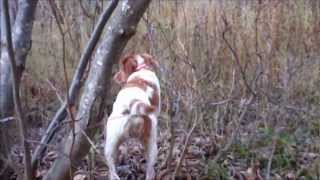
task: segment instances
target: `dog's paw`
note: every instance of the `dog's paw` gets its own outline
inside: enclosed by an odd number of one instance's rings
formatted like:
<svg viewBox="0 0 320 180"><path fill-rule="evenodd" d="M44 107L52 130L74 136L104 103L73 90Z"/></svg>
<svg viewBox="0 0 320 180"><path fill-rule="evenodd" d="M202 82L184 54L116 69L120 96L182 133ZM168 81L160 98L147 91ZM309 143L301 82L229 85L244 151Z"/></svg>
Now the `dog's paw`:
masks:
<svg viewBox="0 0 320 180"><path fill-rule="evenodd" d="M154 180L155 178L155 172L153 168L148 170L147 169L146 176L146 180Z"/></svg>
<svg viewBox="0 0 320 180"><path fill-rule="evenodd" d="M115 173L111 173L109 179L112 180L120 180L120 177Z"/></svg>

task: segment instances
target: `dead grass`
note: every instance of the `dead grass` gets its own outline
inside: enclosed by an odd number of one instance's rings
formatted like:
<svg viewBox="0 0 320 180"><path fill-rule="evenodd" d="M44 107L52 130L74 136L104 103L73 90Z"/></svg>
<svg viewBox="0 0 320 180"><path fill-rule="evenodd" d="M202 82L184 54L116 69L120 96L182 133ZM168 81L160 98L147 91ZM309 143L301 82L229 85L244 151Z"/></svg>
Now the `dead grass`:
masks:
<svg viewBox="0 0 320 180"><path fill-rule="evenodd" d="M219 150L231 141L232 133L239 130L233 145L222 157L218 165L211 161L217 152L213 151L201 161L208 164L203 172L197 172L200 176L209 178L235 176L240 172L244 173L248 168L258 168L264 178L267 172L267 166L274 140L276 144L271 169L271 177L275 179L280 177L284 178L291 173L296 177L315 177L319 174L320 142L319 110L320 104L320 50L320 2L311 0L303 0L281 1L277 0L257 1L242 1L238 0L222 1L217 0L181 1L162 1L154 0L139 27L136 35L129 44L126 51L131 52L147 51L157 58L161 63L159 74L161 78L163 97L163 112L160 131L166 133L171 123L187 132L196 119L198 123L195 139L200 133L211 139ZM36 23L32 52L28 60L27 69L33 80L44 82L47 78L56 81L58 87L65 91L63 84L60 37L46 12ZM70 28L70 36L67 36L68 45L67 52L68 71L71 76L87 37L84 32L89 30L80 30L76 28ZM225 36L237 55L247 83L255 89L256 95L251 105L246 103L250 95L233 55L222 37L227 28ZM79 27L80 16L76 13L67 18L65 27ZM181 95L178 117L170 117L172 102L176 100L177 94ZM249 106L243 121L238 122L239 116L245 106ZM93 24L92 20L84 18L83 22L89 26ZM254 80L258 71L263 71L256 82ZM316 155L314 159L309 159L310 155ZM37 85L49 87L43 83ZM48 102L42 102L43 107ZM227 20L227 27L223 19ZM189 167L185 163L183 168ZM257 161L260 165L256 166Z"/></svg>

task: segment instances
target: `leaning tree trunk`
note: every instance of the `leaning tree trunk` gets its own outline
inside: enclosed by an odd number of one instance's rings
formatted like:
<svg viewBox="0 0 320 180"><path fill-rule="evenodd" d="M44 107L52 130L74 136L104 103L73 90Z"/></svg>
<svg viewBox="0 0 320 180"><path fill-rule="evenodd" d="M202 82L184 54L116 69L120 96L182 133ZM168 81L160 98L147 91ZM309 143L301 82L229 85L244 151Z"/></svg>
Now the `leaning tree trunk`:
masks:
<svg viewBox="0 0 320 180"><path fill-rule="evenodd" d="M71 179L72 170L76 167L84 156L88 153L90 146L86 136L92 138L98 128L89 128L97 123L103 118L101 111L105 104L105 98L107 92L113 64L118 61L120 55L128 41L134 34L138 23L150 2L152 0L125 0L118 6L111 22L108 26L105 38L99 46L92 63L88 78L86 81L83 93L80 100L79 110L76 116L75 137L72 132L67 136L66 136L62 145L62 152L55 161L53 165L44 179L49 180L58 180Z"/></svg>
<svg viewBox="0 0 320 180"><path fill-rule="evenodd" d="M18 12L13 29L13 43L15 54L18 72L18 76L21 77L24 68L27 55L31 48L31 39L34 17L35 11L38 0L19 0L19 8ZM1 48L2 50L0 62L0 107L0 118L3 118L12 116L13 110L13 102L11 78L11 72L9 60L7 55L6 48ZM1 37L1 42L5 36L2 32ZM0 26L4 27L3 25ZM3 23L3 21L0 22Z"/></svg>
<svg viewBox="0 0 320 180"><path fill-rule="evenodd" d="M13 45L15 54L17 69L17 78L19 83L23 72L26 59L28 53L31 48L31 40L32 30L35 12L36 7L38 0L19 0L18 9L13 28L12 37L13 35ZM12 116L14 110L12 88L12 77L9 58L7 49L3 43L1 43L0 73L0 120ZM9 125L5 122L2 122L0 128L0 144L3 144L0 148L0 156L8 158L9 154L8 153L10 149L10 141L7 140L7 130ZM1 31L1 42L4 42L5 38L4 31ZM5 20L1 19L1 27L4 27L4 21ZM3 16L0 18L4 18Z"/></svg>
<svg viewBox="0 0 320 180"><path fill-rule="evenodd" d="M110 2L108 7L104 11L101 15L92 34L88 43L85 48L83 53L80 58L79 63L75 71L74 76L72 80L68 94L68 99L61 106L53 117L46 131L44 136L43 136L39 145L36 149L33 155L32 160L32 169L35 170L37 166L38 162L42 157L47 148L46 144L50 144L50 143L59 127L59 123L66 118L67 114L67 107L74 105L77 98L79 96L82 78L90 61L92 55L101 35L103 32L104 27L111 16L119 1L120 0L114 0Z"/></svg>

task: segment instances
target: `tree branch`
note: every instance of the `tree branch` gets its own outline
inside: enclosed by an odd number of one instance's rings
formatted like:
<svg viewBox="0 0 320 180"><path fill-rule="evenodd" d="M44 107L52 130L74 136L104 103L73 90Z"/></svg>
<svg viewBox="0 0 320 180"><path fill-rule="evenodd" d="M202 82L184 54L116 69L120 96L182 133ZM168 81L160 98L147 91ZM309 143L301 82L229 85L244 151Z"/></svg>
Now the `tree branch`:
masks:
<svg viewBox="0 0 320 180"><path fill-rule="evenodd" d="M179 173L182 162L182 160L183 160L187 150L190 140L190 138L195 129L198 124L198 117L194 122L192 127L189 131L186 138L183 149L182 153L175 168L174 172L172 176L172 180L174 180L177 174L178 173Z"/></svg>
<svg viewBox="0 0 320 180"><path fill-rule="evenodd" d="M6 41L9 59L11 67L12 79L13 82L12 85L14 101L16 114L17 114L17 118L19 125L19 131L24 153L24 163L25 179L29 180L33 180L33 175L31 169L31 158L29 145L26 139L27 134L25 121L24 114L22 111L20 96L19 91L18 72L16 67L16 63L14 55L12 40L11 33L10 17L9 15L8 0L3 0L2 3L3 10L2 12L3 20L5 21L5 25L4 29L6 36Z"/></svg>
<svg viewBox="0 0 320 180"><path fill-rule="evenodd" d="M225 30L223 32L222 37L225 42L227 46L230 50L232 54L233 55L237 65L240 71L242 78L247 90L252 94L255 96L256 96L256 92L252 90L252 89L249 84L246 78L246 75L244 70L241 65L239 56L238 55L231 45L227 40L225 36L225 35L230 29L228 22L225 16L222 16L222 19L225 25Z"/></svg>
<svg viewBox="0 0 320 180"><path fill-rule="evenodd" d="M86 68L89 63L91 57L101 35L104 27L117 5L120 0L113 0L110 4L105 10L102 14L87 45L81 57L77 68L70 86L69 93L69 105L73 105L79 93L81 86L81 80L85 72ZM47 129L45 134L41 140L41 142L34 152L32 162L32 166L35 166L38 161L42 158L45 151L47 147L42 144L49 144L59 127L59 123L66 117L67 113L66 109L68 105L67 101L65 101L56 113L50 123Z"/></svg>

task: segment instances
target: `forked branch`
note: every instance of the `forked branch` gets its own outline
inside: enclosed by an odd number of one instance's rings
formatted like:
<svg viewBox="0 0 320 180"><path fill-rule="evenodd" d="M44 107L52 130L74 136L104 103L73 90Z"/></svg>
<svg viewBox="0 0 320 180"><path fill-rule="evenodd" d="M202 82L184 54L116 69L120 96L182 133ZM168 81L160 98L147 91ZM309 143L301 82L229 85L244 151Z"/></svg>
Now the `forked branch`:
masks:
<svg viewBox="0 0 320 180"><path fill-rule="evenodd" d="M90 61L90 57L92 56L94 48L95 48L103 31L105 25L111 16L112 13L118 4L119 0L113 0L110 4L104 11L101 16L87 45L84 50L84 52L81 57L79 63L72 80L69 91L69 102L65 101L56 113L51 121L49 126L46 131L45 136L41 140L41 142L34 152L32 160L32 166L35 167L37 163L42 157L47 148L44 144L49 144L57 130L58 130L59 124L66 116L67 114L66 108L73 105L79 93L81 86L81 81L88 65Z"/></svg>

